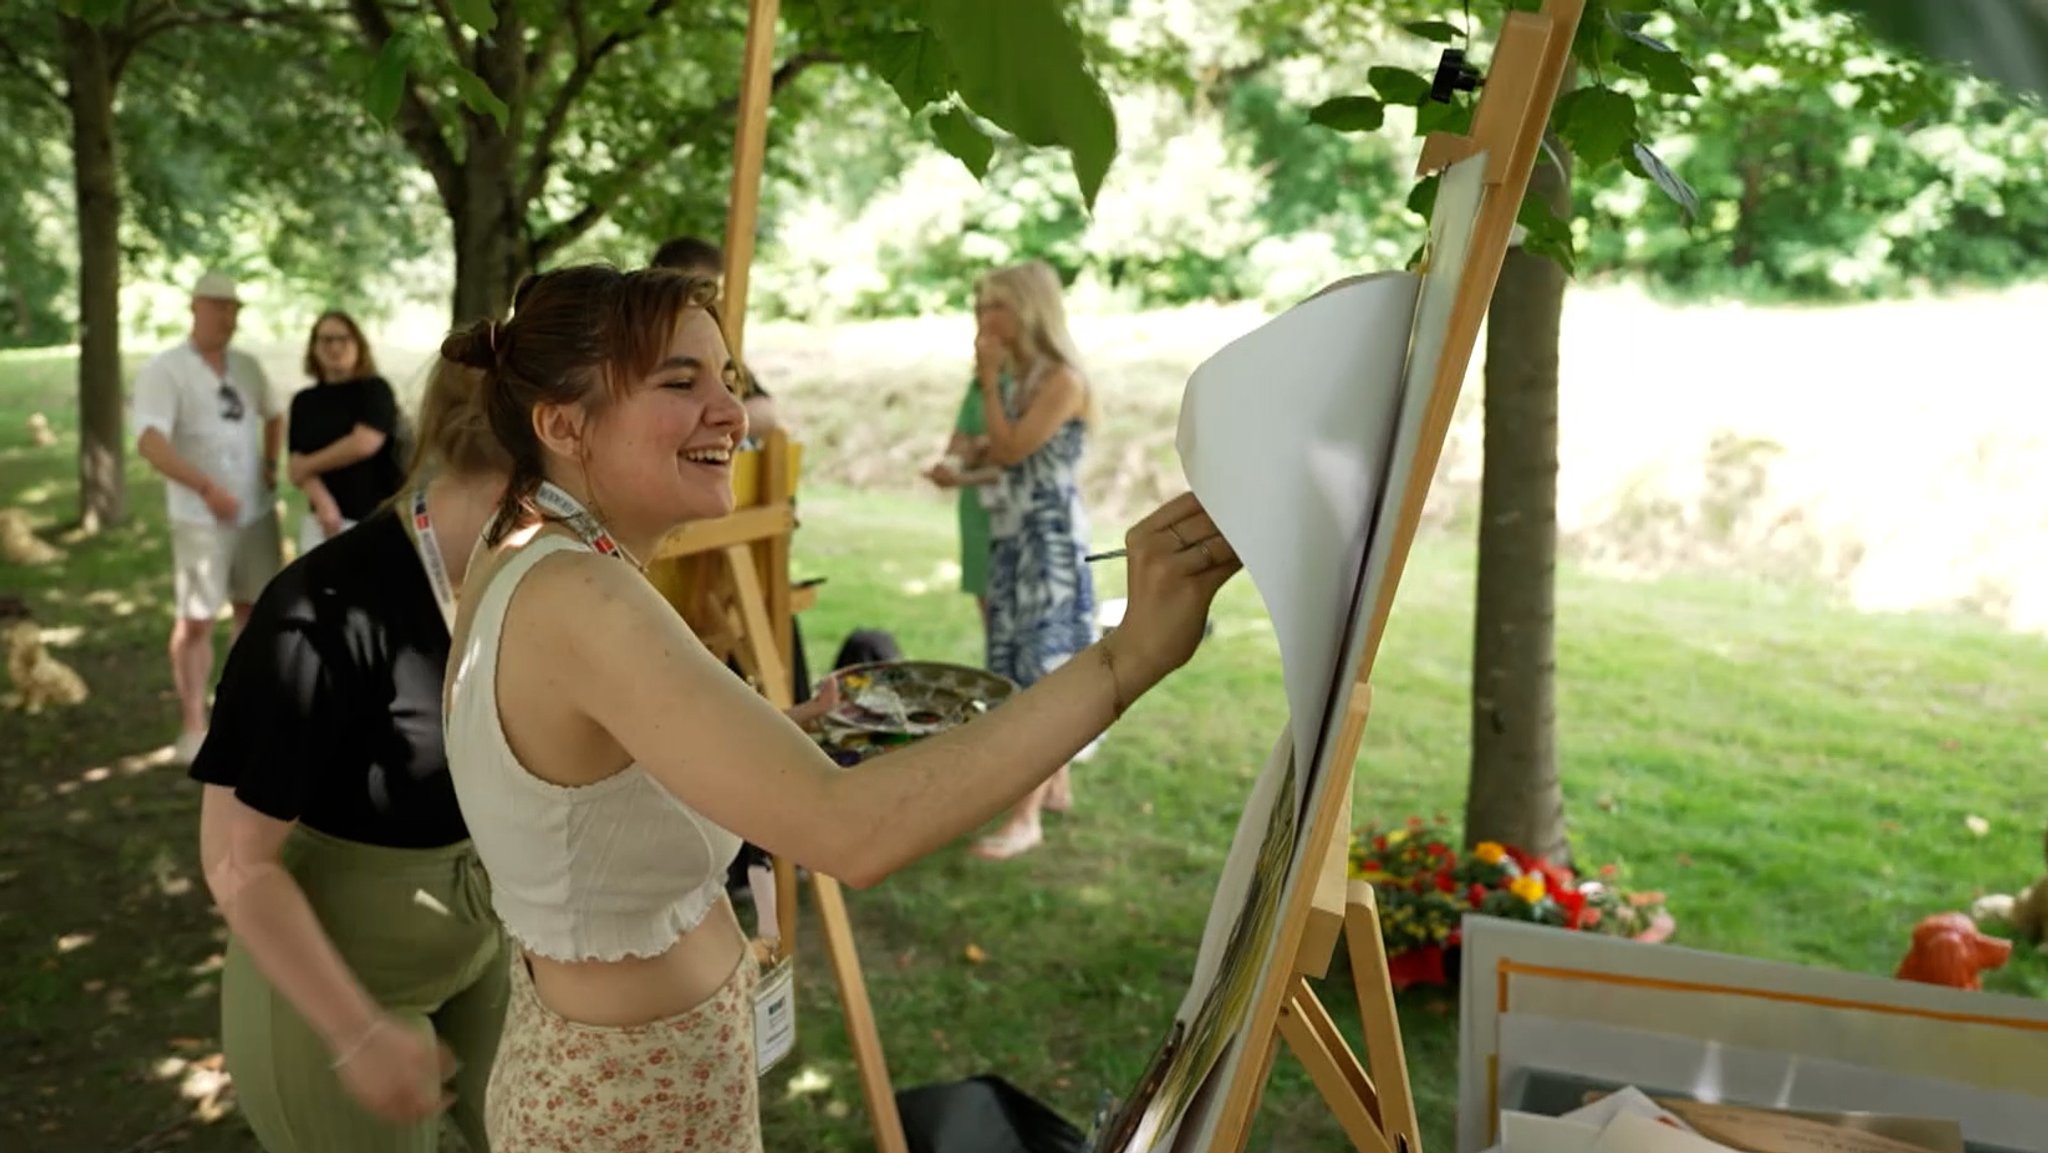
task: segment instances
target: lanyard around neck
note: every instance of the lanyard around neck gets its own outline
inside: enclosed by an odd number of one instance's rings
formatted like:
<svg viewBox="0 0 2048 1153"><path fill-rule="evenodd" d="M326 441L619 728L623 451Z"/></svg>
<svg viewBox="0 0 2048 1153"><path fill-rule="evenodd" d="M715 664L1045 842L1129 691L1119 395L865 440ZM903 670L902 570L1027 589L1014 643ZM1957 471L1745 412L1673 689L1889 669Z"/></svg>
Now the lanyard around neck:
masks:
<svg viewBox="0 0 2048 1153"><path fill-rule="evenodd" d="M452 635L455 625L454 591L428 510L426 485L414 489L411 500L411 524L414 543L440 611Z"/></svg>
<svg viewBox="0 0 2048 1153"><path fill-rule="evenodd" d="M535 495L535 501L543 511L565 523L587 546L600 553L618 557L640 568L645 567L632 553L614 539L601 522L570 494L552 482L542 481Z"/></svg>

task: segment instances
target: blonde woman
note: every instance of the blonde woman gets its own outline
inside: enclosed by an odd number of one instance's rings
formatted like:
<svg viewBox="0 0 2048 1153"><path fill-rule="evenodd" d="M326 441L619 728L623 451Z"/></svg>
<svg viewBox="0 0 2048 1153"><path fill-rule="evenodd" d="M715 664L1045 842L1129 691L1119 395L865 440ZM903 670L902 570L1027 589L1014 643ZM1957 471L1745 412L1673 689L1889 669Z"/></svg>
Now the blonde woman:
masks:
<svg viewBox="0 0 2048 1153"><path fill-rule="evenodd" d="M980 490L989 518L987 597L988 668L1028 687L1096 641L1096 602L1091 576L1085 563L1087 525L1076 475L1095 407L1067 326L1058 273L1041 260L992 271L977 284L975 364L986 438L981 464L1002 469L1000 478ZM976 855L1003 860L1029 850L1042 840L1041 809L1066 810L1072 799L1065 766L1022 799L1003 826L974 845Z"/></svg>

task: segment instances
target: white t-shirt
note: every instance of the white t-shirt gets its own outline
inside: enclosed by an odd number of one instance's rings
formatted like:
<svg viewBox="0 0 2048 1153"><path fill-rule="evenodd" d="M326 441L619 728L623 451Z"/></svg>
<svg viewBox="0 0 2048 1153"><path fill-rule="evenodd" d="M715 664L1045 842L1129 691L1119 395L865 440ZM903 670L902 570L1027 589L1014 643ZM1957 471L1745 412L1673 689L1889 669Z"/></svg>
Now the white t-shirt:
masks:
<svg viewBox="0 0 2048 1153"><path fill-rule="evenodd" d="M239 526L246 526L273 512L274 498L263 478L264 424L282 413L259 362L232 347L225 352L226 377L217 374L188 341L157 354L140 369L132 390L136 434L156 427L180 455L240 501ZM217 524L201 495L179 483L166 481L168 518L175 523Z"/></svg>

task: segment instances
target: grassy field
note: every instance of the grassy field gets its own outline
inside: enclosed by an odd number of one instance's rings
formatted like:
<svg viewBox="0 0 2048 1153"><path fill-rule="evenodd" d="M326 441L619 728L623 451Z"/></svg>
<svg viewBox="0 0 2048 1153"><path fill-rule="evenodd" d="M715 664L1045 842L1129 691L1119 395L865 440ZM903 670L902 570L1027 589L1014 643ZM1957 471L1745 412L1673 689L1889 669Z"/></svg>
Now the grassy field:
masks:
<svg viewBox="0 0 2048 1153"><path fill-rule="evenodd" d="M1561 754L1577 846L1587 862L1619 861L1637 884L1667 891L1685 944L1865 972L1890 972L1915 919L2033 879L2048 802L2040 703L2048 697L2048 645L1967 617L1853 614L1810 594L1704 577L1617 581L1568 564L1559 574ZM56 651L94 687L83 708L36 718L0 712L0 1033L9 1038L11 1072L0 1083L0 1149L252 1151L217 1062L217 972L224 933L195 870L196 788L163 761L176 719L162 653L169 580L159 485L134 468L131 525L69 549L59 565L0 571L0 592L26 596ZM1241 581L1220 602L1216 635L1185 671L1138 705L1078 776L1076 813L1053 821L1043 851L997 866L952 849L850 899L870 990L899 1087L999 1072L1077 1120L1136 1075L1182 994L1212 888L1249 782L1283 720L1277 650L1253 589ZM849 488L865 448L843 440L813 442L813 459L838 482L806 489L796 569L829 579L804 625L816 668L852 627L890 627L913 655L974 659L973 606L951 590L951 511L931 498ZM1472 560L1463 538L1438 533L1417 546L1383 653L1355 799L1360 821L1458 810L1465 772ZM764 1089L769 1149L863 1149L865 1121L828 971L812 938L801 969L804 1032L798 1054ZM73 511L69 359L0 356L0 505L22 507L51 538ZM1455 1032L1451 1003L1426 993L1404 1003L1407 1044L1432 1149L1449 1150ZM1341 1145L1298 1067L1282 1059L1252 1147L1293 1152ZM1989 981L1999 991L2048 997L2048 958L2025 954ZM32 450L19 430L32 409L50 414L61 444Z"/></svg>

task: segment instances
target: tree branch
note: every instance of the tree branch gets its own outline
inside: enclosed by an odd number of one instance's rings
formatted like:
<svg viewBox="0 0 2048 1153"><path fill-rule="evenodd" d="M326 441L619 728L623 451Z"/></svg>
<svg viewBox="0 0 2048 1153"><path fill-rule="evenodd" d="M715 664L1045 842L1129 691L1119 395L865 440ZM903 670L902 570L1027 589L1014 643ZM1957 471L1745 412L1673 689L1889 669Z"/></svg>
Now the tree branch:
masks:
<svg viewBox="0 0 2048 1153"><path fill-rule="evenodd" d="M620 47L644 35L658 18L674 4L674 0L651 0L637 27L630 31L616 30L585 51L582 34L581 4L571 0L572 26L578 30L578 53L575 65L556 93L533 145L526 174L520 189L521 203L530 203L543 190L548 172L552 165L554 147L575 102L589 85L602 61Z"/></svg>
<svg viewBox="0 0 2048 1153"><path fill-rule="evenodd" d="M446 207L453 213L464 198L460 164L417 87L408 80L403 86L396 122L402 139L427 169ZM350 0L351 7L372 53L380 53L395 33L388 15L378 0Z"/></svg>
<svg viewBox="0 0 2048 1153"><path fill-rule="evenodd" d="M577 239L607 215L656 165L668 158L692 138L719 121L730 119L738 111L739 101L737 95L683 117L650 147L616 167L611 180L570 217L537 236L533 243L533 260L538 266L563 247ZM836 52L798 52L775 70L770 85L771 97L815 65L840 62Z"/></svg>
<svg viewBox="0 0 2048 1153"><path fill-rule="evenodd" d="M433 0L433 7L443 26L445 37L457 62L461 63L469 46L464 42L461 23L448 0Z"/></svg>

